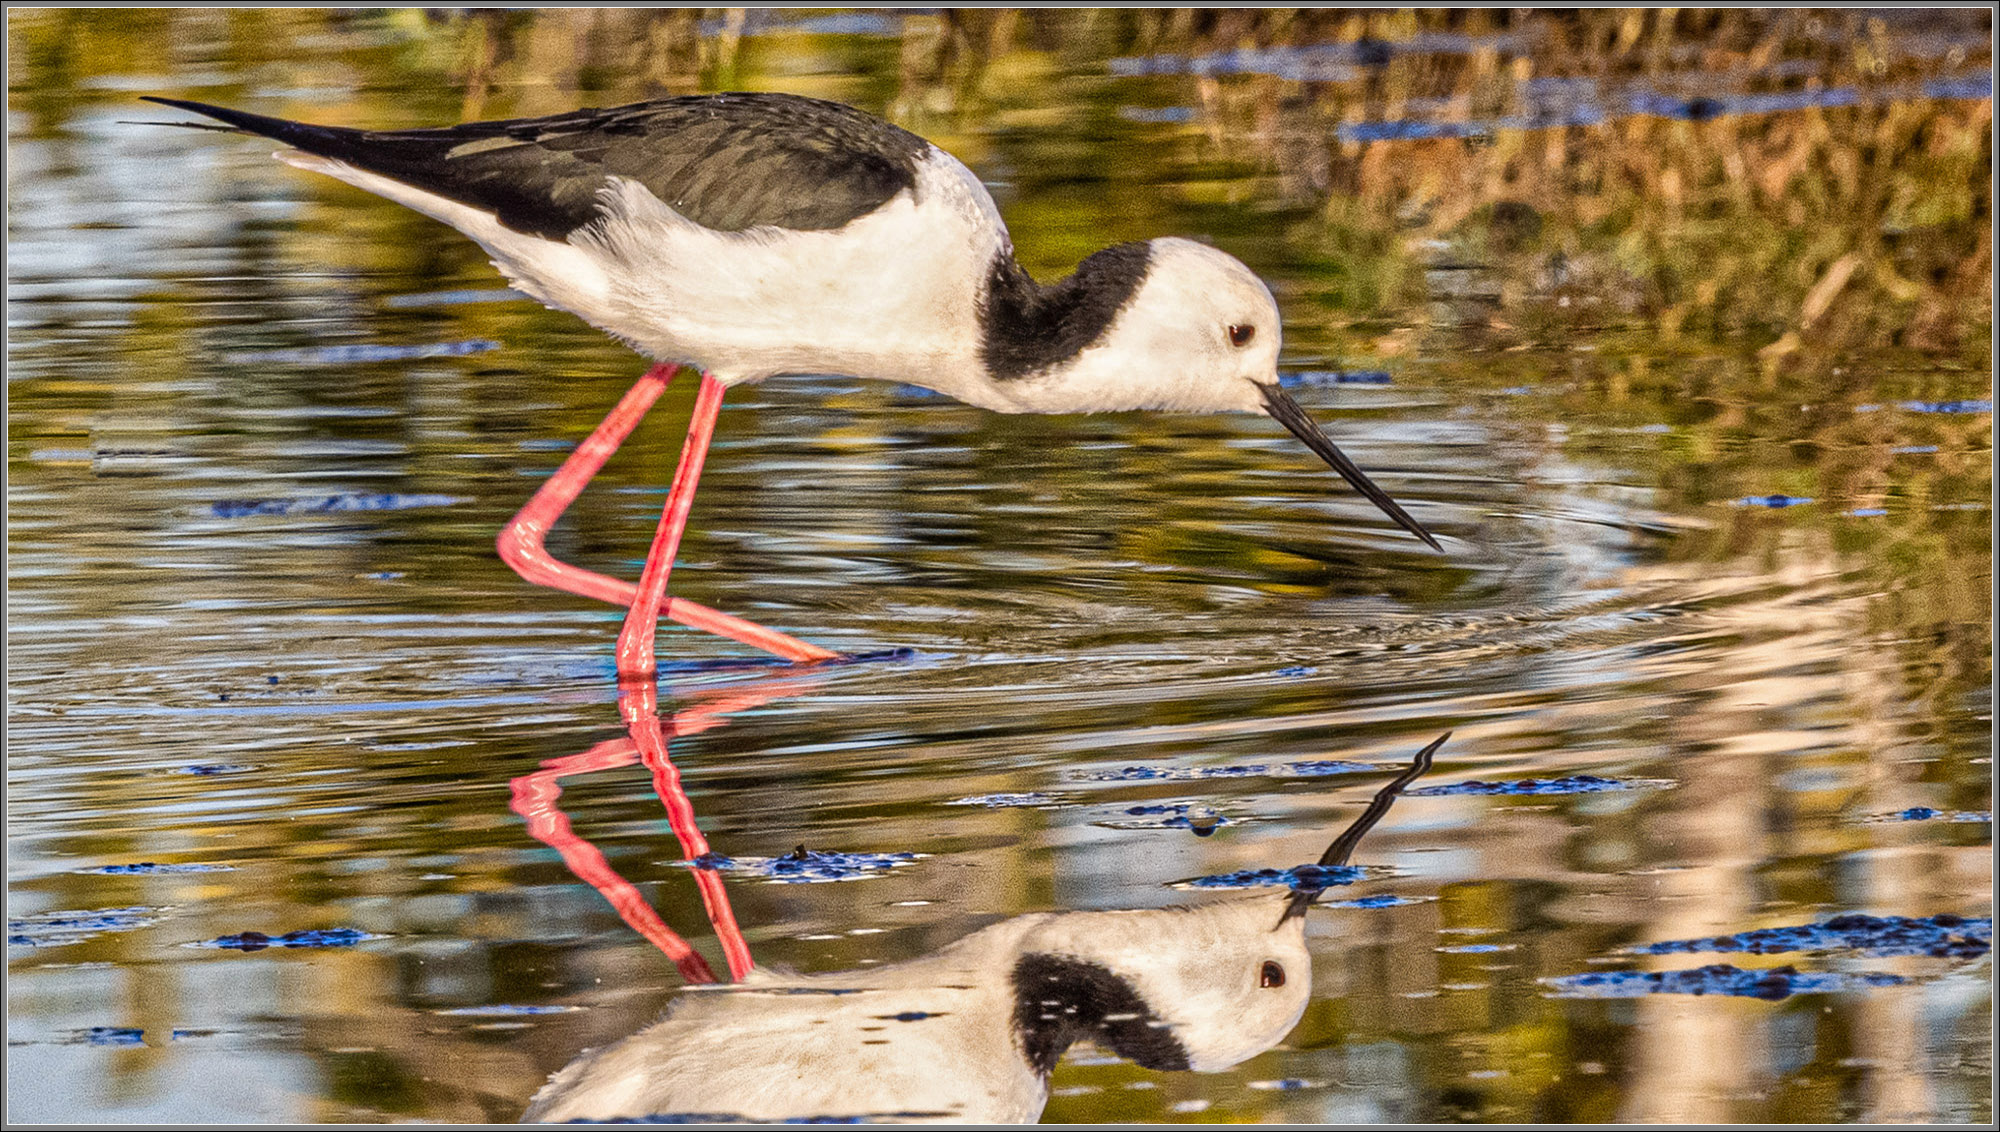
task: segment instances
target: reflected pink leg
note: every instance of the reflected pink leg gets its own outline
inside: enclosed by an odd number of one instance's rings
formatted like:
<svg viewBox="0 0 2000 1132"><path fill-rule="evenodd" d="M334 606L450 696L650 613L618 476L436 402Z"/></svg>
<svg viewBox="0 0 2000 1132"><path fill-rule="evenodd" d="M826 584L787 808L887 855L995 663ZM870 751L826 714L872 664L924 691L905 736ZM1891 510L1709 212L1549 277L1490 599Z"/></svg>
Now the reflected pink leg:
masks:
<svg viewBox="0 0 2000 1132"><path fill-rule="evenodd" d="M631 739L608 741L577 755L545 761L542 770L513 779L511 808L525 819L532 836L556 849L572 872L601 892L627 924L667 955L689 983L706 984L719 982L704 958L658 916L637 888L618 875L598 849L576 834L557 804L561 791L559 779L568 775L629 765L638 758Z"/></svg>
<svg viewBox="0 0 2000 1132"><path fill-rule="evenodd" d="M665 390L678 367L662 363L647 371L592 433L501 530L498 539L499 556L525 580L629 608L640 590L630 583L558 561L545 548L546 535ZM665 577L649 626L661 615L685 625L744 643L793 661L834 659L840 655L756 624L686 600L664 596ZM713 408L703 436L702 455L713 427ZM693 490L690 484L686 503L691 506Z"/></svg>
<svg viewBox="0 0 2000 1132"><path fill-rule="evenodd" d="M670 758L668 736L686 734L707 728L718 712L768 701L770 693L754 693L720 706L678 713L662 723L656 712L654 683L642 679L621 698L621 710L641 762L652 772L654 791L662 802L685 859L693 860L711 851L696 822L694 809L681 783L679 771ZM740 981L755 965L734 915L718 872L700 867L692 871L704 903L705 913L716 932L733 979Z"/></svg>
<svg viewBox="0 0 2000 1132"><path fill-rule="evenodd" d="M628 925L667 955L690 983L713 983L719 981L702 956L666 924L636 888L617 874L600 851L575 832L559 806L562 777L625 767L641 761L652 773L653 783L685 856L692 859L710 851L668 751L669 738L694 734L725 722L726 713L759 706L779 696L796 693L796 687L770 684L714 696L661 720L657 712L657 694L653 681L641 680L627 683L619 706L630 737L601 743L580 754L545 761L539 771L513 779L511 808L526 820L530 834L557 850L573 873L600 892ZM732 978L741 980L755 964L732 910L721 877L712 870L696 869L694 875L710 922L727 959Z"/></svg>

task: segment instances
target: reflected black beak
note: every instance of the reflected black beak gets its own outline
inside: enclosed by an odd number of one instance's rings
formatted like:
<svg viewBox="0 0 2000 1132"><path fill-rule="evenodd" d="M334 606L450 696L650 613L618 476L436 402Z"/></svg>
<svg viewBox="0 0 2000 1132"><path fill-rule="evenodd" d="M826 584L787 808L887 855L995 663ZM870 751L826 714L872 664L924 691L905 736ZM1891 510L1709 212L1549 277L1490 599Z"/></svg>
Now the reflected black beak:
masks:
<svg viewBox="0 0 2000 1132"><path fill-rule="evenodd" d="M1389 810L1395 798L1410 784L1429 770L1436 753L1453 733L1448 731L1419 751L1405 771L1378 791L1364 811L1325 851L1317 863L1321 866L1344 866L1362 837L1372 829ZM1297 890L1288 900L1277 926L1303 915L1325 889L1314 888Z"/></svg>
<svg viewBox="0 0 2000 1132"><path fill-rule="evenodd" d="M1442 551L1441 545L1424 527L1378 486L1333 443L1298 403L1276 383L1260 385L1263 403L1269 415L1280 423L1400 526L1415 535L1434 550Z"/></svg>

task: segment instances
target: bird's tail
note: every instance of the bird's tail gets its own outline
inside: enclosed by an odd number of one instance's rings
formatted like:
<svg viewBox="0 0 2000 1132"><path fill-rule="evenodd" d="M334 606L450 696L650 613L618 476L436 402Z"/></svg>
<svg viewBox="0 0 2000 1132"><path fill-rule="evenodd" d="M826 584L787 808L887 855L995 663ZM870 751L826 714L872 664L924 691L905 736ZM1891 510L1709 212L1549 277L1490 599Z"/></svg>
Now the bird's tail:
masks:
<svg viewBox="0 0 2000 1132"><path fill-rule="evenodd" d="M194 101L152 96L141 96L143 101L184 109L218 120L227 125L217 126L200 123L144 123L231 132L269 137L308 152L340 158L362 131L302 123Z"/></svg>

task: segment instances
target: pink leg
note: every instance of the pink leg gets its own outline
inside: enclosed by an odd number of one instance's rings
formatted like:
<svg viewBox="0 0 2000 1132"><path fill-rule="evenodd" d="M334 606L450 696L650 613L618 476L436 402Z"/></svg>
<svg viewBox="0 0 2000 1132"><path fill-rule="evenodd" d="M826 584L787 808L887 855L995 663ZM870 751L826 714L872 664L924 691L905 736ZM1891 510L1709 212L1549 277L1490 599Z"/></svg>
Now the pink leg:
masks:
<svg viewBox="0 0 2000 1132"><path fill-rule="evenodd" d="M604 420L499 533L499 556L526 581L629 607L640 590L632 584L555 560L545 549L545 536L665 390L677 367L663 363L647 371ZM793 661L836 659L840 655L756 624L695 603L663 595L655 606L654 619L662 615L682 624L744 643ZM706 430L712 431L713 412Z"/></svg>

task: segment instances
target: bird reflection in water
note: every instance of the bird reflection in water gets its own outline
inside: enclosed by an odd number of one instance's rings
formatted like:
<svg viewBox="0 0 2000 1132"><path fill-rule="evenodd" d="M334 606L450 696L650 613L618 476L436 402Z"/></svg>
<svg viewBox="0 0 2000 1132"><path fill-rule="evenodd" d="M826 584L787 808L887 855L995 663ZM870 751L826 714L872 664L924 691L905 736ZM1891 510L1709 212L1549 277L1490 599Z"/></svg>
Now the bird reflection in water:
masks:
<svg viewBox="0 0 2000 1132"><path fill-rule="evenodd" d="M670 739L693 734L725 723L728 713L754 708L800 690L796 681L769 682L708 697L661 720L655 686L647 680L622 682L619 702L628 737L600 743L578 754L544 761L540 770L511 780L511 808L525 819L530 834L556 850L573 873L599 891L629 926L667 955L690 985L707 985L719 981L703 956L664 923L637 888L618 875L598 849L575 832L558 805L561 778L642 764L651 772L654 790L666 808L669 824L687 860L692 860L710 852L670 756ZM717 872L697 868L694 873L709 921L718 934L732 978L743 979L754 965Z"/></svg>
<svg viewBox="0 0 2000 1132"><path fill-rule="evenodd" d="M675 1117L759 1121L822 1119L1022 1123L1037 1120L1048 1098L1050 1073L1069 1045L1085 1039L1151 1070L1224 1070L1273 1047L1295 1027L1309 1000L1311 978L1304 914L1322 890L1309 888L1159 909L1034 913L996 923L924 957L866 969L805 975L754 967L715 871L693 870L735 981L726 985L569 824L556 805L561 777L641 762L649 768L683 852L691 859L708 851L668 753L669 740L720 724L725 713L756 706L791 691L766 685L658 717L649 689L628 693L623 707L630 738L608 742L514 781L514 804L535 836L559 850L570 868L605 895L628 924L670 956L688 983L661 1018L623 1040L581 1054L537 1092L523 1120L547 1122ZM1405 786L1427 770L1448 733L1423 749L1319 859L1320 866L1340 866Z"/></svg>

